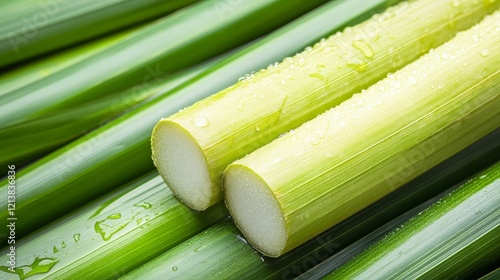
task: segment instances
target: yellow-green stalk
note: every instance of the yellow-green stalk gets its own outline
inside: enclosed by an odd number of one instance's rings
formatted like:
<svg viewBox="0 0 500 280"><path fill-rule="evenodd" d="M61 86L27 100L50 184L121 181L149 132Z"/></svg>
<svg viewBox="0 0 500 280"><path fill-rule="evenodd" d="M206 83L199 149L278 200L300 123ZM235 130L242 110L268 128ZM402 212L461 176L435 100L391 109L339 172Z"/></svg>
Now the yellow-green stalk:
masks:
<svg viewBox="0 0 500 280"><path fill-rule="evenodd" d="M224 183L226 203L232 216L250 243L265 255L276 257L294 248L371 204L499 127L500 121L500 67L500 10L471 29L459 34L453 39L409 65L335 107L280 138L228 166L225 172Z"/></svg>
<svg viewBox="0 0 500 280"><path fill-rule="evenodd" d="M392 72L415 60L424 53L452 38L457 31L467 29L500 6L500 1L480 1L416 0L397 5L361 24L338 33L293 57L287 58L280 64L272 65L267 69L248 76L227 89L159 122L153 131L152 140L153 159L160 173L179 199L193 209L203 210L222 199L221 178L223 170L233 161L276 139L281 134L315 117L322 112L338 104Z"/></svg>

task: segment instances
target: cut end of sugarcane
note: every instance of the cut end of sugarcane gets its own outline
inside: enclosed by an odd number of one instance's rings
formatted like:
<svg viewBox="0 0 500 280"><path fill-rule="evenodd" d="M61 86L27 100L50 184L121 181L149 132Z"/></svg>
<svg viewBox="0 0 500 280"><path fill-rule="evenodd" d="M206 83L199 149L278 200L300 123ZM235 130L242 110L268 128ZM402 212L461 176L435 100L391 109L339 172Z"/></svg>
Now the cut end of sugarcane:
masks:
<svg viewBox="0 0 500 280"><path fill-rule="evenodd" d="M200 146L190 133L176 123L164 120L157 124L153 132L152 139L152 143L153 159L160 174L178 199L192 209L200 211L207 209L211 204L211 199L213 195L213 189L208 164Z"/></svg>
<svg viewBox="0 0 500 280"><path fill-rule="evenodd" d="M233 164L228 167L224 176L224 189L227 207L236 224L250 244L263 254L272 257L277 257L283 252L286 244L287 236L285 220L281 207L273 193L263 179L251 170L243 166Z"/></svg>

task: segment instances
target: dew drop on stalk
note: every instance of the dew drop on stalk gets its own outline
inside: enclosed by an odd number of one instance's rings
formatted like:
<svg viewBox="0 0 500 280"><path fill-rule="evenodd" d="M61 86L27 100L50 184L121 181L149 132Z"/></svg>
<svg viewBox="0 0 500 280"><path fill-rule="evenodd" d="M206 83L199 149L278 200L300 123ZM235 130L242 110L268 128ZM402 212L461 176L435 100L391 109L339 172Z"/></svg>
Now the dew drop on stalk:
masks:
<svg viewBox="0 0 500 280"><path fill-rule="evenodd" d="M78 234L74 234L73 237L73 238L75 242L75 243L79 241L80 241L80 236L82 235Z"/></svg>
<svg viewBox="0 0 500 280"><path fill-rule="evenodd" d="M490 53L489 49L485 49L481 51L480 54L482 57L487 57Z"/></svg>
<svg viewBox="0 0 500 280"><path fill-rule="evenodd" d="M332 51L332 48L327 46L327 47L324 48L322 52L324 53L328 53Z"/></svg>
<svg viewBox="0 0 500 280"><path fill-rule="evenodd" d="M281 85L285 85L286 83L286 81L285 80L281 80Z"/></svg>
<svg viewBox="0 0 500 280"><path fill-rule="evenodd" d="M138 203L133 206L138 207L140 207L145 209L149 209L153 206L149 203L145 202L141 203Z"/></svg>
<svg viewBox="0 0 500 280"><path fill-rule="evenodd" d="M298 62L299 67L300 66L304 66L305 64L305 59L304 58L300 58Z"/></svg>
<svg viewBox="0 0 500 280"><path fill-rule="evenodd" d="M446 60L451 56L449 54L445 52L446 53L443 53L440 55L441 59Z"/></svg>
<svg viewBox="0 0 500 280"><path fill-rule="evenodd" d="M7 267L3 266L0 266L0 270L12 274L17 274L19 277L19 279L25 279L28 277L39 274L43 274L49 272L55 264L59 263L59 260L52 258L42 258L36 257L32 264L15 267L13 271Z"/></svg>
<svg viewBox="0 0 500 280"><path fill-rule="evenodd" d="M372 58L374 54L374 53L370 46L366 43L362 41L358 40L357 40L352 43L352 46L362 52L365 57L368 58Z"/></svg>
<svg viewBox="0 0 500 280"><path fill-rule="evenodd" d="M408 83L411 85L409 86L413 86L417 84L417 79L416 77L412 75L413 76L409 76L408 79Z"/></svg>
<svg viewBox="0 0 500 280"><path fill-rule="evenodd" d="M66 248L66 243L63 241L61 244L62 249L63 248Z"/></svg>
<svg viewBox="0 0 500 280"><path fill-rule="evenodd" d="M237 109L240 111L244 111L244 100L241 100L238 105Z"/></svg>
<svg viewBox="0 0 500 280"><path fill-rule="evenodd" d="M53 246L53 253L55 253L59 252L59 251L56 246Z"/></svg>
<svg viewBox="0 0 500 280"><path fill-rule="evenodd" d="M191 123L195 126L200 128L205 127L207 127L209 124L209 122L207 118L203 116L198 116L193 118L192 117Z"/></svg>
<svg viewBox="0 0 500 280"><path fill-rule="evenodd" d="M317 66L316 67L319 72L321 72L325 70L326 68L326 66L322 64L317 64Z"/></svg>
<svg viewBox="0 0 500 280"><path fill-rule="evenodd" d="M172 272L173 270L174 272L178 270L178 267L177 266L173 266L172 268Z"/></svg>

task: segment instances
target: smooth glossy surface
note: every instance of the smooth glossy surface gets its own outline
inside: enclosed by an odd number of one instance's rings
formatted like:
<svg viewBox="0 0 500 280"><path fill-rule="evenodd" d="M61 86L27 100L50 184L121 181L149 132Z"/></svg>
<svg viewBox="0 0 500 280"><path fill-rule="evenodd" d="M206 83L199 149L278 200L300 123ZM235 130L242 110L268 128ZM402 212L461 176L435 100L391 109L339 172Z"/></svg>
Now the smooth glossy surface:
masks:
<svg viewBox="0 0 500 280"><path fill-rule="evenodd" d="M154 19L195 2L195 0L175 0L171 1L151 0L134 1L120 0L87 0L73 1L69 0L47 1L25 0L5 0L0 2L0 68L18 62L77 43L148 20Z"/></svg>
<svg viewBox="0 0 500 280"><path fill-rule="evenodd" d="M360 255L354 260L328 275L325 279L367 279L414 279L418 278L429 279L438 279L459 277L468 279L477 277L475 273L498 263L500 251L500 162L485 171L479 174L453 193L439 201L410 221L389 234L374 246Z"/></svg>
<svg viewBox="0 0 500 280"><path fill-rule="evenodd" d="M31 235L16 242L17 252L16 273L10 273L5 266L7 249L1 251L0 279L14 279L17 275L35 275L41 278L56 279L113 279L124 274L192 236L225 217L227 213L221 204L202 213L191 210L177 200L165 185L157 173L153 172L110 193L54 222ZM42 263L44 269L40 269Z"/></svg>

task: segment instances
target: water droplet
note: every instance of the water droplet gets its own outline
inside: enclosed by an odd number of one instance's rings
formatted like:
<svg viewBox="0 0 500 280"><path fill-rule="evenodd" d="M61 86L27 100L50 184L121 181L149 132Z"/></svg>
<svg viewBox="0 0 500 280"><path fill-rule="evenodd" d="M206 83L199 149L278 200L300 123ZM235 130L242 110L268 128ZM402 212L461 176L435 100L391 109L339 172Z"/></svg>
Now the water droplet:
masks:
<svg viewBox="0 0 500 280"><path fill-rule="evenodd" d="M328 78L322 74L320 73L312 73L308 75L311 77L316 78L322 80L327 86L328 82Z"/></svg>
<svg viewBox="0 0 500 280"><path fill-rule="evenodd" d="M0 270L12 274L18 274L19 278L23 280L34 275L48 273L51 269L51 268L59 262L59 260L52 258L42 258L36 257L32 264L30 265L19 266L13 269L15 271L10 270L9 267L4 266L0 266Z"/></svg>
<svg viewBox="0 0 500 280"><path fill-rule="evenodd" d="M128 224L135 216L130 219L126 221L121 221L121 216L120 212L115 214L109 215L108 217L102 220L96 222L94 226L94 230L101 235L102 239L105 241L107 241L116 233L127 226Z"/></svg>
<svg viewBox="0 0 500 280"><path fill-rule="evenodd" d="M66 248L66 243L63 241L61 244L62 249L63 248Z"/></svg>
<svg viewBox="0 0 500 280"><path fill-rule="evenodd" d="M257 124L255 127L255 131L259 132L260 130L259 126Z"/></svg>
<svg viewBox="0 0 500 280"><path fill-rule="evenodd" d="M75 242L81 241L80 240L80 236L82 235L78 234L74 234L73 237Z"/></svg>
<svg viewBox="0 0 500 280"><path fill-rule="evenodd" d="M145 209L149 209L153 206L149 203L145 202L141 203L140 203L133 205L136 207L141 207Z"/></svg>
<svg viewBox="0 0 500 280"><path fill-rule="evenodd" d="M317 64L317 66L316 67L319 72L321 72L325 70L326 68L326 66L322 64Z"/></svg>
<svg viewBox="0 0 500 280"><path fill-rule="evenodd" d="M412 75L408 77L408 82L410 86L413 86L417 84L417 78L414 76Z"/></svg>
<svg viewBox="0 0 500 280"><path fill-rule="evenodd" d="M485 49L481 51L480 54L482 57L487 57L490 53L489 49Z"/></svg>
<svg viewBox="0 0 500 280"><path fill-rule="evenodd" d="M239 235L236 235L237 238L241 241L246 244L248 244L248 241L243 237Z"/></svg>
<svg viewBox="0 0 500 280"><path fill-rule="evenodd" d="M353 47L361 51L365 57L370 58L372 58L374 54L373 51L370 46L366 43L362 41L357 40L352 43L352 45Z"/></svg>
<svg viewBox="0 0 500 280"><path fill-rule="evenodd" d="M191 122L194 126L201 128L203 127L207 127L209 124L209 122L207 118L203 116L197 116L192 119Z"/></svg>
<svg viewBox="0 0 500 280"><path fill-rule="evenodd" d="M298 62L299 67L300 66L304 66L305 64L305 59L304 58L300 58Z"/></svg>
<svg viewBox="0 0 500 280"><path fill-rule="evenodd" d="M452 2L452 6L456 8L458 8L460 5L460 1L457 0L453 0Z"/></svg>
<svg viewBox="0 0 500 280"><path fill-rule="evenodd" d="M294 63L293 65L292 63L290 66L290 69L294 69L295 67Z"/></svg>
<svg viewBox="0 0 500 280"><path fill-rule="evenodd" d="M110 219L119 219L121 218L121 214L119 213L114 213L116 214L112 214L107 217Z"/></svg>
<svg viewBox="0 0 500 280"><path fill-rule="evenodd" d="M173 266L172 268L172 272L173 270L174 272L178 270L178 267L177 266Z"/></svg>
<svg viewBox="0 0 500 280"><path fill-rule="evenodd" d="M253 94L252 95L253 98L257 98L257 94L255 93Z"/></svg>
<svg viewBox="0 0 500 280"><path fill-rule="evenodd" d="M53 246L53 253L55 253L59 252L59 251L56 246Z"/></svg>
<svg viewBox="0 0 500 280"><path fill-rule="evenodd" d="M285 80L281 80L281 85L285 85L286 83L286 81Z"/></svg>
<svg viewBox="0 0 500 280"><path fill-rule="evenodd" d="M238 105L237 109L240 111L244 111L244 100L241 100Z"/></svg>
<svg viewBox="0 0 500 280"><path fill-rule="evenodd" d="M332 51L332 48L327 46L327 47L324 48L322 52L324 53L328 53Z"/></svg>
<svg viewBox="0 0 500 280"><path fill-rule="evenodd" d="M449 58L451 56L449 54L445 52L446 53L443 53L440 55L441 59L445 60Z"/></svg>
<svg viewBox="0 0 500 280"><path fill-rule="evenodd" d="M136 221L137 226L138 225L142 222L142 218L138 218Z"/></svg>

